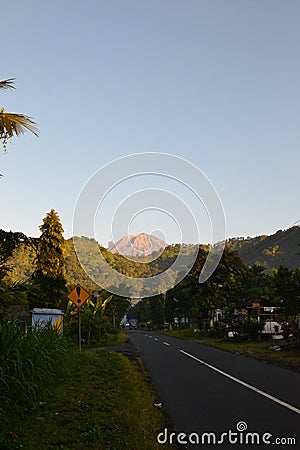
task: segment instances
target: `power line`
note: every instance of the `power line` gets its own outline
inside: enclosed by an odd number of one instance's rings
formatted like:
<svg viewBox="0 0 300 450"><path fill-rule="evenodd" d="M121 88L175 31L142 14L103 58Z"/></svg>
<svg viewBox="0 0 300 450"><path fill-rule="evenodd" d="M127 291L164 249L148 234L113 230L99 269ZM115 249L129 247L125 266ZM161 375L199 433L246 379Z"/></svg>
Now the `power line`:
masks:
<svg viewBox="0 0 300 450"><path fill-rule="evenodd" d="M291 228L292 227L298 223L300 222L300 219L298 220L292 224L287 227L287 229Z"/></svg>

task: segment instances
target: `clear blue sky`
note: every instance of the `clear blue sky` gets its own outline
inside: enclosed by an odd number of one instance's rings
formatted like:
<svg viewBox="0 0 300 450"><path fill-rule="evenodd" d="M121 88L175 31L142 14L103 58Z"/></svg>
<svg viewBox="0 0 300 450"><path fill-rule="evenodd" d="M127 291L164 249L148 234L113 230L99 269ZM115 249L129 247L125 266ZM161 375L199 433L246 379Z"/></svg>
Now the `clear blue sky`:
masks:
<svg viewBox="0 0 300 450"><path fill-rule="evenodd" d="M40 135L38 139L29 134L13 140L6 154L0 154L0 172L5 175L0 181L1 229L22 231L28 235L37 236L42 219L52 207L60 214L67 238L71 236L74 205L82 186L96 170L116 158L129 154L149 151L169 153L183 157L199 167L213 183L221 198L226 216L228 237L267 234L288 226L300 218L299 196L300 144L300 4L298 0L126 0L66 0L62 1L19 0L1 5L2 58L0 79L16 77L16 91L0 91L1 104L10 112L20 112L32 116L38 124ZM97 237L106 246L110 234L103 229L103 235Z"/></svg>

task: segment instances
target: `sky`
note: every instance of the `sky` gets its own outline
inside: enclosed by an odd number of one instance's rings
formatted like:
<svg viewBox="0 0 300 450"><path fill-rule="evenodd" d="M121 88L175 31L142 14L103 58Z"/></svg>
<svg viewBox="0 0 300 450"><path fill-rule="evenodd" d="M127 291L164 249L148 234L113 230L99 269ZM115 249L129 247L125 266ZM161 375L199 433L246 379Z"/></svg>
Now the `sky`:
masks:
<svg viewBox="0 0 300 450"><path fill-rule="evenodd" d="M7 153L0 153L0 187L1 229L21 231L30 236L40 236L39 226L48 211L54 207L62 222L67 239L73 234L73 215L80 192L95 173L119 158L146 152L164 153L182 158L198 168L208 179L220 198L226 219L226 237L270 234L286 228L300 219L299 195L300 139L300 57L300 4L298 0L105 0L71 0L44 2L37 0L17 0L1 6L2 61L0 79L16 77L15 91L0 91L1 105L8 111L26 114L34 118L39 128L39 138L27 133L8 144ZM170 191L184 202L188 202L200 230L200 241L207 242L213 238L207 205L202 205L178 182L155 174L150 181L148 176L123 181L123 186L112 190L104 205L95 212L95 237L105 247L111 239L112 218L119 204L131 193L153 187ZM159 230L158 237L165 236L168 242L179 242L181 217L172 220L165 210L138 214L128 228L129 232ZM86 234L84 227L78 233Z"/></svg>

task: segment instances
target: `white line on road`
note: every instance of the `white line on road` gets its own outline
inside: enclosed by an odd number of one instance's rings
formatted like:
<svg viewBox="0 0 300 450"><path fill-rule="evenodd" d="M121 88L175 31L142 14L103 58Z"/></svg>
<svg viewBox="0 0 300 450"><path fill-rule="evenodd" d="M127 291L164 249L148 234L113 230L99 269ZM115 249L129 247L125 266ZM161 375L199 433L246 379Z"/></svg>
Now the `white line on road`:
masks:
<svg viewBox="0 0 300 450"><path fill-rule="evenodd" d="M169 346L170 344L166 342L163 342L163 344Z"/></svg>
<svg viewBox="0 0 300 450"><path fill-rule="evenodd" d="M185 350L180 350L180 352L193 359L208 367L213 370L230 379L267 398L289 409L298 414L300 414L300 409L297 408L271 395L245 382L209 364L204 361L199 359L191 354L184 351Z"/></svg>
<svg viewBox="0 0 300 450"><path fill-rule="evenodd" d="M149 334L149 338L152 338L151 334L150 336Z"/></svg>
<svg viewBox="0 0 300 450"><path fill-rule="evenodd" d="M158 341L158 339L156 338L153 339L156 341Z"/></svg>

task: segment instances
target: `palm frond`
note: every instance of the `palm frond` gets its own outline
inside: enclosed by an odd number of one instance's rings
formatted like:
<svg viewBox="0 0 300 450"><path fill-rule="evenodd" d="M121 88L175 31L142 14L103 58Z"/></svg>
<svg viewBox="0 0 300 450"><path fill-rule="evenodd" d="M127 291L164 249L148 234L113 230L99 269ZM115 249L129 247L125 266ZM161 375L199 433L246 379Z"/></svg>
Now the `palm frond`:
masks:
<svg viewBox="0 0 300 450"><path fill-rule="evenodd" d="M30 131L36 136L38 136L38 130L35 122L31 118L27 116L22 114L12 113L7 113L3 107L0 111L0 139L2 142L5 151L6 148L7 140L14 136L18 136L22 134L26 131Z"/></svg>
<svg viewBox="0 0 300 450"><path fill-rule="evenodd" d="M0 81L0 89L15 89L15 87L13 83L14 83L15 79L16 78L11 78L9 79L5 79L7 80Z"/></svg>
<svg viewBox="0 0 300 450"><path fill-rule="evenodd" d="M14 113L7 113L3 107L0 111L0 135L5 134L9 139L15 135L19 136L18 135L22 134L27 130L38 136L38 130L35 125L37 124L28 116L22 114Z"/></svg>

